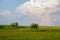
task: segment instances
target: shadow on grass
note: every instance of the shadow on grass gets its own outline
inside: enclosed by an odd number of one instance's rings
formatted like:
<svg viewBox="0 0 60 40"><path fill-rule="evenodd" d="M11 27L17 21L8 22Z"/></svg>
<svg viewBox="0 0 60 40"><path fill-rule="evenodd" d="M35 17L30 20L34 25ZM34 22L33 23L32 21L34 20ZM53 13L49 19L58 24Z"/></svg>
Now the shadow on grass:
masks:
<svg viewBox="0 0 60 40"><path fill-rule="evenodd" d="M47 32L47 30L38 30L34 29L36 30L32 30L32 32Z"/></svg>
<svg viewBox="0 0 60 40"><path fill-rule="evenodd" d="M37 30L37 32L46 32L46 30Z"/></svg>

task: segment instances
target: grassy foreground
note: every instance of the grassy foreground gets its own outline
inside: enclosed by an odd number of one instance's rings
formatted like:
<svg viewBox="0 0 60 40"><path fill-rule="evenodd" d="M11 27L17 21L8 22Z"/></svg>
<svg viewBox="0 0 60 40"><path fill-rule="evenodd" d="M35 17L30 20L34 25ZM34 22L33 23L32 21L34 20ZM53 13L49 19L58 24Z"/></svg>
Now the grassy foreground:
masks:
<svg viewBox="0 0 60 40"><path fill-rule="evenodd" d="M60 40L60 27L40 27L37 32L35 30L31 31L33 30L29 28L23 28L11 29L6 29L0 30L0 40Z"/></svg>

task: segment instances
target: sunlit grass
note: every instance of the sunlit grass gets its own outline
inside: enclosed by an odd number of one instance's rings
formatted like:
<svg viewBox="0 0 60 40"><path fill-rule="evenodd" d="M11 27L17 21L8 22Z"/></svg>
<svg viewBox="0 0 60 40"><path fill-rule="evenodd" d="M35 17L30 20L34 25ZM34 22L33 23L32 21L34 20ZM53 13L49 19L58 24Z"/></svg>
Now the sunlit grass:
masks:
<svg viewBox="0 0 60 40"><path fill-rule="evenodd" d="M38 30L40 31L32 31L32 29L28 27L29 28L22 28L10 29L6 29L0 30L0 40L60 40L60 27L56 26L58 27L50 26L51 27L47 26L42 26L44 27L40 26ZM41 31L41 30L45 30L46 31ZM49 30L50 29L52 30ZM58 31L58 29L59 29L59 30Z"/></svg>

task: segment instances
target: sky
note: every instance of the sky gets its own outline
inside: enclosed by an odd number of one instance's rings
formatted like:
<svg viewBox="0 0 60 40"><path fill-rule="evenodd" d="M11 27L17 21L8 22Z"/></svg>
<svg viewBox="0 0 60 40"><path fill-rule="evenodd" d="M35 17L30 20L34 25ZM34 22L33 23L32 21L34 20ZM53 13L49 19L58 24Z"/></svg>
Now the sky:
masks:
<svg viewBox="0 0 60 40"><path fill-rule="evenodd" d="M0 0L0 24L9 24L14 22L18 22L20 26L21 25L29 25L33 23L36 23L43 26L60 26L60 0Z"/></svg>

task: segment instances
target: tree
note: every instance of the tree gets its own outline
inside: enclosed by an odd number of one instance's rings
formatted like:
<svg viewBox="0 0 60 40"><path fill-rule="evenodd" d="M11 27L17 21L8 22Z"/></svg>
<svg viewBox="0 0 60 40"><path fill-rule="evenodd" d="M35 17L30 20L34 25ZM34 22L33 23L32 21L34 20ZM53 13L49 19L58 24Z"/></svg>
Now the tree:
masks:
<svg viewBox="0 0 60 40"><path fill-rule="evenodd" d="M31 27L33 29L38 29L38 24L32 24Z"/></svg>
<svg viewBox="0 0 60 40"><path fill-rule="evenodd" d="M13 28L17 28L18 26L18 22L13 22L15 23L11 23L11 24Z"/></svg>
<svg viewBox="0 0 60 40"><path fill-rule="evenodd" d="M18 22L15 22L15 26L18 27Z"/></svg>

